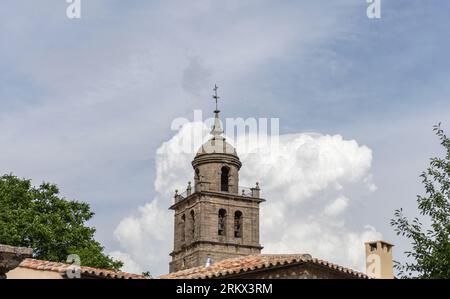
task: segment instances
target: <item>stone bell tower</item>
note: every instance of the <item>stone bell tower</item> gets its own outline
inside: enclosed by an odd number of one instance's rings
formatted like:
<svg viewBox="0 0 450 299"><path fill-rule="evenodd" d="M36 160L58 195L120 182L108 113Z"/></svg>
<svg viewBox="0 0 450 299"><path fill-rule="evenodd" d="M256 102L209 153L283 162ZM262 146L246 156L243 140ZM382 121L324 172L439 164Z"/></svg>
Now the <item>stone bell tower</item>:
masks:
<svg viewBox="0 0 450 299"><path fill-rule="evenodd" d="M185 269L205 265L207 260L215 262L229 258L253 254L259 254L262 248L259 242L259 204L265 200L260 197L260 189L257 182L255 188L247 188L239 187L239 171L242 165L234 147L225 141L217 107L217 85L214 98L216 99L215 121L211 133L212 137L200 148L192 162L194 173L194 186L189 182L187 189L183 194L175 193L175 203L169 208L175 211L174 220L174 249L170 254L172 258L170 265L170 273Z"/></svg>

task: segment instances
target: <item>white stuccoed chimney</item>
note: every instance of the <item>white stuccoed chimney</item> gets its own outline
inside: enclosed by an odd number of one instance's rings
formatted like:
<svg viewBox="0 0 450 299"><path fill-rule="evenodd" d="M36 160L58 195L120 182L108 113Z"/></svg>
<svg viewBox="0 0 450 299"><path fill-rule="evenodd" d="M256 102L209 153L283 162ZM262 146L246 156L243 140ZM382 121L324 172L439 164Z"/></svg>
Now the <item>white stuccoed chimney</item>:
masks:
<svg viewBox="0 0 450 299"><path fill-rule="evenodd" d="M365 243L366 263L366 274L372 278L383 279L394 279L393 266L393 260L392 249L394 245L384 241L378 240L380 241L367 242Z"/></svg>

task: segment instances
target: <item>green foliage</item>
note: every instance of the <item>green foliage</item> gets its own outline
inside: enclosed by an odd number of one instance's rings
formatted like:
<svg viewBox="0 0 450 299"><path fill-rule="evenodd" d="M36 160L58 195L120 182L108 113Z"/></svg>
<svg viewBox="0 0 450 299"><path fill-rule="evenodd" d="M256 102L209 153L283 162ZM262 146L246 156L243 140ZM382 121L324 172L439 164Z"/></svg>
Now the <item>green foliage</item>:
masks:
<svg viewBox="0 0 450 299"><path fill-rule="evenodd" d="M450 278L450 244L449 240L450 230L450 140L444 133L439 124L433 128L445 149L446 153L444 158L432 158L428 169L421 174L422 181L426 192L426 196L417 196L418 207L422 216L426 216L430 221L430 225L426 228L418 218L414 218L411 222L403 214L402 209L395 211L395 218L391 220L391 225L395 227L396 234L404 236L411 240L413 250L405 252L406 256L413 260L404 264L396 263L396 267L403 278L413 277L424 278Z"/></svg>
<svg viewBox="0 0 450 299"><path fill-rule="evenodd" d="M32 186L30 180L20 179L12 175L5 175L0 178L0 244L34 248L34 258L59 262L66 262L67 255L74 254L80 255L81 265L118 270L123 264L103 254L103 248L94 238L95 229L85 225L85 222L92 218L94 214L87 203L65 200L59 196L59 191L56 185L44 183L37 188Z"/></svg>

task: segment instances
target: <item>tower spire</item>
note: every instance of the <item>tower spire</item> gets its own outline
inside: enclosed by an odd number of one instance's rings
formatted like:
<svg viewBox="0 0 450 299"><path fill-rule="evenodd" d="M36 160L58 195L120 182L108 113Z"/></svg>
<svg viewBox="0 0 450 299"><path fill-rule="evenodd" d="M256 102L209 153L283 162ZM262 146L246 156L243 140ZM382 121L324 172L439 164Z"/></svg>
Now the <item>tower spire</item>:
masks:
<svg viewBox="0 0 450 299"><path fill-rule="evenodd" d="M218 87L216 84L213 90L214 91L214 95L212 96L215 101L216 105L216 107L215 112L214 110L215 116L214 125L211 131L212 136L213 134L214 139L223 139L223 136L221 136L224 132L221 126L220 117L219 112L220 114L220 110L218 110L218 99L220 99L220 97L218 95Z"/></svg>

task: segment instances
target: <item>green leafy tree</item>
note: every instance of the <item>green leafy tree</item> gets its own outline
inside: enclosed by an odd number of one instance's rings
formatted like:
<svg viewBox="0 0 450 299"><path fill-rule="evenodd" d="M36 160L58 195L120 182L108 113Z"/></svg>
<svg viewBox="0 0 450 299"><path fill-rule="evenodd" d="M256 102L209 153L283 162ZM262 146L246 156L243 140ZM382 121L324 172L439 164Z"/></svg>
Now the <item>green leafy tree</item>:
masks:
<svg viewBox="0 0 450 299"><path fill-rule="evenodd" d="M426 216L430 222L426 226L416 217L411 221L403 215L403 210L395 210L395 217L391 221L391 225L395 227L396 234L404 236L411 240L413 250L405 252L406 256L412 261L404 264L396 263L396 267L400 275L404 278L412 277L425 278L450 278L450 244L449 240L450 230L450 140L444 133L440 124L434 127L434 130L446 152L445 157L441 158L436 157L431 159L429 168L420 175L426 191L426 196L417 196L418 207L422 216Z"/></svg>
<svg viewBox="0 0 450 299"><path fill-rule="evenodd" d="M90 206L86 203L75 201L70 201L60 197L58 187L52 184L44 183L37 188L32 186L30 180L20 179L12 175L5 175L0 177L0 244L34 248L34 258L58 262L65 262L69 254L76 254L80 257L82 266L87 266L118 270L123 266L122 262L114 260L103 253L103 247L94 238L95 228L89 227L84 224L93 217L94 213L90 211Z"/></svg>

